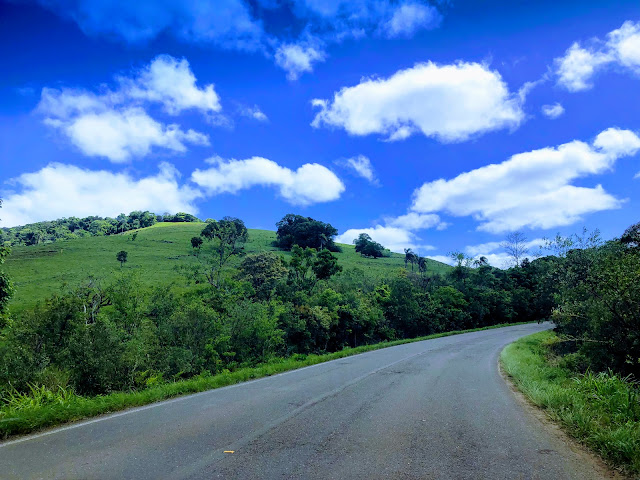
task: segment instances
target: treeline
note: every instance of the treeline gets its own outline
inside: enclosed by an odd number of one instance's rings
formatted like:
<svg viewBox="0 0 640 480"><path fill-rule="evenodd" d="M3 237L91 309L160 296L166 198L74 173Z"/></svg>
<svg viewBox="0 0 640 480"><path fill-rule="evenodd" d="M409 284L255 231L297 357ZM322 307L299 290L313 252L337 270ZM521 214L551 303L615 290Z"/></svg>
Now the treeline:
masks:
<svg viewBox="0 0 640 480"><path fill-rule="evenodd" d="M632 375L635 380L640 379L640 222L627 229L621 237L607 242L602 242L597 233L577 235L567 238L557 237L550 245L558 256L555 282L558 296L558 306L553 313L553 319L563 340L559 345L558 353L563 354L566 365L578 371L602 371L610 369L623 375Z"/></svg>
<svg viewBox="0 0 640 480"><path fill-rule="evenodd" d="M121 214L115 218L94 216L89 216L84 218L70 217L51 221L39 222L22 226L0 229L0 245L8 244L13 246L18 245L24 245L28 246L54 242L60 240L79 238L89 236L101 236L121 233L131 230L148 227L158 222L200 222L198 218L190 214L180 212L176 214L166 213L159 215L146 211L133 211L129 215Z"/></svg>
<svg viewBox="0 0 640 480"><path fill-rule="evenodd" d="M180 272L192 286L162 286L146 290L134 275L123 274L108 285L91 278L77 288L67 289L11 319L0 338L0 390L27 391L29 384L69 388L79 394L97 394L120 390L141 389L154 384L221 372L282 357L336 351L345 347L502 323L548 318L554 305L553 270L557 260L553 257L542 258L505 271L483 264L474 269L463 261L446 276L415 273L403 267L383 279L371 279L359 268L344 270L330 250L332 231L318 227L318 239L305 228L298 229L313 247L292 244L289 260L275 252L243 255L248 233L242 220L226 217L219 221L209 221L200 234L203 243L193 241L183 247L193 261ZM297 236L289 229L281 229L277 241L284 245ZM287 225L310 220L288 218Z"/></svg>

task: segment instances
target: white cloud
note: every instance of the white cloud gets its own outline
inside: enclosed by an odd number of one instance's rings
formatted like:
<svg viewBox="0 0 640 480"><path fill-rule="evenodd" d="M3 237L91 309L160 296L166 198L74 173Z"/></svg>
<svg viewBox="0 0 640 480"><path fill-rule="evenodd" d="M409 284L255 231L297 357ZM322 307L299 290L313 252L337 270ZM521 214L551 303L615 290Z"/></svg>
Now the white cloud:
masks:
<svg viewBox="0 0 640 480"><path fill-rule="evenodd" d="M43 88L38 109L45 117L45 124L57 129L86 155L105 157L114 162L125 162L132 158L148 155L155 146L176 152L185 152L187 143L198 145L209 145L208 136L190 129L184 132L177 124L166 125L150 117L142 106L147 103L160 103L168 114L175 115L187 109L196 109L210 118L221 109L218 97L212 84L199 88L186 60L178 60L166 55L155 58L148 66L144 67L133 77L118 77L119 88L112 90L103 89L99 94L87 90L66 88L60 89Z"/></svg>
<svg viewBox="0 0 640 480"><path fill-rule="evenodd" d="M542 113L547 117L551 119L555 119L561 116L565 112L564 108L561 104L557 103L553 105L543 105L541 109Z"/></svg>
<svg viewBox="0 0 640 480"><path fill-rule="evenodd" d="M593 143L595 147L610 154L618 157L634 155L640 148L640 138L633 132L629 130L622 130L615 128L610 128L598 134Z"/></svg>
<svg viewBox="0 0 640 480"><path fill-rule="evenodd" d="M578 141L518 154L499 164L488 165L459 175L451 180L441 179L426 183L414 193L412 211L419 213L430 213L445 212L454 216L471 216L480 223L478 229L496 233L515 230L525 227L546 229L571 224L581 219L583 214L618 208L623 202L606 192L600 184L592 188L575 186L571 183L579 178L603 173L611 169L618 158L635 154L640 148L640 140L634 133L627 130L608 129L597 136L592 145Z"/></svg>
<svg viewBox="0 0 640 480"><path fill-rule="evenodd" d="M485 257L490 265L500 268L507 268L513 264L513 259L506 253L502 247L502 242L488 242L483 244L466 246L463 251L475 260L481 257ZM533 261L539 248L547 243L543 238L538 238L527 242L523 246L528 250L528 254L523 257Z"/></svg>
<svg viewBox="0 0 640 480"><path fill-rule="evenodd" d="M608 39L606 42L598 39L593 39L590 45L584 48L577 41L566 51L563 57L555 59L555 72L558 78L558 84L573 92L587 90L593 87L593 78L597 72L607 67L616 66L640 74L640 23L627 21L618 29L614 30L607 35Z"/></svg>
<svg viewBox="0 0 640 480"><path fill-rule="evenodd" d="M374 185L379 185L379 182L375 174L373 167L369 158L363 155L359 155L354 157L343 160L336 161L337 164L351 169L359 176L365 179L370 183Z"/></svg>
<svg viewBox="0 0 640 480"><path fill-rule="evenodd" d="M190 129L184 133L176 124L165 126L149 117L142 109L132 108L122 111L115 110L98 113L88 113L80 116L69 122L63 122L60 126L74 145L87 155L105 157L116 163L126 162L132 157L140 157L148 155L153 147L159 147L178 152L186 151L185 143L200 145L209 145L208 136Z"/></svg>
<svg viewBox="0 0 640 480"><path fill-rule="evenodd" d="M427 229L435 227L439 227L442 223L439 216L435 214L420 214L413 212L411 212L401 216L393 218L387 218L386 221L389 226L411 230L416 230Z"/></svg>
<svg viewBox="0 0 640 480"><path fill-rule="evenodd" d="M173 212L184 211L196 214L198 210L192 202L202 194L188 187L179 185L179 174L173 166L167 163L162 163L158 174L137 179L126 173L116 173L102 170L96 171L58 163L53 163L36 172L23 174L7 183L17 186L20 191L4 193L1 225L7 227L71 216L85 217L89 215L112 216L136 210L148 210L156 212L168 211Z"/></svg>
<svg viewBox="0 0 640 480"><path fill-rule="evenodd" d="M213 84L209 84L199 89L196 84L196 78L190 69L189 62L185 59L178 60L168 55L159 55L147 66L142 68L138 74L137 78L119 77L121 85L121 93L130 99L161 103L168 114L175 115L180 114L183 110L196 109L206 113L215 113L221 110L220 101Z"/></svg>
<svg viewBox="0 0 640 480"><path fill-rule="evenodd" d="M343 128L352 135L381 134L392 140L403 139L414 133L418 132L445 142L463 141L474 135L497 129L517 127L523 120L524 116L518 96L511 94L499 73L489 70L484 64L460 62L452 65L440 65L430 62L399 71L387 79L366 78L354 87L345 87L335 94L332 101L316 99L311 103L321 109L311 124L317 128L323 125Z"/></svg>
<svg viewBox="0 0 640 480"><path fill-rule="evenodd" d="M212 195L223 193L233 193L256 186L271 186L276 187L283 198L290 203L298 205L306 205L337 200L345 189L344 185L338 177L330 170L319 164L304 164L295 171L279 165L275 162L262 157L253 157L245 160L230 160L226 161L220 158L215 158L210 160L212 167L205 170L197 170L192 173L191 180Z"/></svg>
<svg viewBox="0 0 640 480"><path fill-rule="evenodd" d="M464 250L466 253L472 257L486 256L488 254L493 252L501 247L501 242L488 242L482 244L471 246L466 246Z"/></svg>
<svg viewBox="0 0 640 480"><path fill-rule="evenodd" d="M287 73L288 80L297 80L302 73L313 71L313 63L325 61L326 55L319 46L308 46L296 44L282 44L277 50L275 54L275 60L277 65L284 69Z"/></svg>
<svg viewBox="0 0 640 480"><path fill-rule="evenodd" d="M440 16L435 8L421 3L413 2L407 2L401 4L396 8L391 17L384 25L384 31L388 37L411 36L419 30L424 29L439 23Z"/></svg>
<svg viewBox="0 0 640 480"><path fill-rule="evenodd" d="M239 109L240 115L256 120L260 122L268 122L268 118L266 114L256 105L252 107L243 107Z"/></svg>
<svg viewBox="0 0 640 480"><path fill-rule="evenodd" d="M337 236L335 240L337 243L350 244L362 233L366 233L375 241L381 244L386 248L394 252L403 253L405 248L411 248L416 251L434 250L434 246L419 244L420 239L414 234L406 229L387 226L378 225L372 228L349 229L342 234Z"/></svg>
<svg viewBox="0 0 640 480"><path fill-rule="evenodd" d="M428 255L427 258L446 264L450 265L454 265L456 263L455 262L451 257L442 255Z"/></svg>
<svg viewBox="0 0 640 480"><path fill-rule="evenodd" d="M378 224L370 228L353 228L338 236L336 241L349 244L361 233L366 233L370 235L373 240L378 242L392 251L402 253L405 248L411 248L417 251L428 251L436 249L433 246L422 243L421 238L414 232L421 230L437 227L439 230L441 225L446 228L440 220L440 216L433 214L418 214L414 212L409 213L398 217L388 217L384 219L385 225Z"/></svg>

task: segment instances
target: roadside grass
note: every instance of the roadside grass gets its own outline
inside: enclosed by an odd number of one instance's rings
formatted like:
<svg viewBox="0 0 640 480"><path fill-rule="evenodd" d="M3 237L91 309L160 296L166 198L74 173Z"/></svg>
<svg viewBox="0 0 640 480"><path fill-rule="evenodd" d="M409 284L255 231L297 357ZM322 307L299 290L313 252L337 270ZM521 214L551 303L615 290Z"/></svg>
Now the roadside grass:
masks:
<svg viewBox="0 0 640 480"><path fill-rule="evenodd" d="M515 384L533 403L546 411L551 418L559 422L569 434L599 454L613 466L633 475L640 475L640 390L637 383L610 372L577 374L562 365L562 360L551 353L550 347L560 339L554 332L546 331L519 339L506 347L501 354L501 362L505 372L510 376Z"/></svg>
<svg viewBox="0 0 640 480"><path fill-rule="evenodd" d="M34 246L15 246L4 267L16 286L16 293L10 303L10 312L17 314L59 291L63 284L74 286L86 279L89 274L103 281L107 282L123 271L139 273L139 278L142 284L149 287L172 284L179 290L186 290L190 288L185 279L174 269L178 266L185 265L193 261L193 250L189 240L194 236L198 236L204 227L204 223L158 223L153 226L116 235L97 237L87 237ZM354 245L341 245L343 251L335 254L340 265L346 270L358 267L364 276L377 279L391 275L397 270L404 267L404 255L394 253L389 257L375 259L365 258L356 253ZM276 237L275 231L249 229L249 240L245 246L246 254L274 251L288 258L290 254L271 246ZM452 268L445 264L428 259L428 274L445 273ZM128 251L128 260L122 268L115 255L121 250ZM242 260L233 258L231 266Z"/></svg>
<svg viewBox="0 0 640 480"><path fill-rule="evenodd" d="M0 438L6 439L10 436L29 433L48 427L144 405L178 396L195 393L227 386L337 359L393 346L454 335L523 324L528 322L521 323L503 324L466 330L445 332L422 337L380 343L345 349L334 353L319 355L296 355L286 358L278 358L261 365L243 368L214 375L201 375L190 379L157 385L140 391L119 392L91 397L82 397L60 387L56 392L41 386L33 386L29 393L22 394L7 392L0 402Z"/></svg>

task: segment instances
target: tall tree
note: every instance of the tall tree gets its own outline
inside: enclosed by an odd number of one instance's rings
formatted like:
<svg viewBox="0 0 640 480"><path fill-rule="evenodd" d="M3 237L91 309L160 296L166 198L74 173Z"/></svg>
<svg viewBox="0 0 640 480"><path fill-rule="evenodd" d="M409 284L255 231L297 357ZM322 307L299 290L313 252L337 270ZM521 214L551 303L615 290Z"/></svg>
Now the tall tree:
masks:
<svg viewBox="0 0 640 480"><path fill-rule="evenodd" d="M500 245L505 251L509 257L511 266L519 267L522 261L529 251L527 244L527 237L521 231L517 231L508 234L504 242Z"/></svg>
<svg viewBox="0 0 640 480"><path fill-rule="evenodd" d="M14 291L13 285L8 276L4 271L0 270L0 330L6 325L8 317L8 303ZM10 246L0 245L0 265L4 264L5 259L10 253ZM2 206L2 199L0 199L0 209Z"/></svg>
<svg viewBox="0 0 640 480"><path fill-rule="evenodd" d="M207 223L206 227L202 230L201 235L212 244L215 261L208 266L214 266L215 272L215 283L209 278L209 283L220 286L221 271L231 256L238 255L243 253L244 245L248 239L248 231L243 221L237 218L231 217L225 217L219 221L212 220Z"/></svg>

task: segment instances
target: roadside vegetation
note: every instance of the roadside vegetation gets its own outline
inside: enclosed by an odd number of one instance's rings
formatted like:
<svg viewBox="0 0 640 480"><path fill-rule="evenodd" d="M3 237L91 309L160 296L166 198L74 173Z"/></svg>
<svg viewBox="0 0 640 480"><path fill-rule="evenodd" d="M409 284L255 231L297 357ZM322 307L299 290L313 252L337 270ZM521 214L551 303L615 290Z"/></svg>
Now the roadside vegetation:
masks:
<svg viewBox="0 0 640 480"><path fill-rule="evenodd" d="M381 257L356 251L353 245L335 245L333 238L337 232L331 225L306 217L287 215L277 226L279 232L249 231L240 219L227 217L202 223L163 223L121 234L56 242L53 254L32 259L28 254L50 246L17 246L7 265L16 280L17 301L28 291L28 301L16 308L10 303L0 339L0 432L6 435L60 422L269 374L354 352L425 336L547 318L554 304L548 279L554 257L538 259L504 271L456 253L457 266L451 267L419 257L413 251ZM356 247L372 241L358 237ZM100 264L109 273L100 276Z"/></svg>
<svg viewBox="0 0 640 480"><path fill-rule="evenodd" d="M521 339L507 346L500 357L504 370L513 380L516 386L536 405L548 413L551 418L559 422L570 435L599 454L610 464L632 474L640 474L640 391L636 382L611 370L596 372L590 370L581 374L566 365L565 359L553 353L563 341L555 332L542 332Z"/></svg>
<svg viewBox="0 0 640 480"><path fill-rule="evenodd" d="M611 464L635 475L640 474L640 388L638 383L640 369L640 224L634 224L620 238L606 243L601 242L597 233L577 235L567 238L557 237L547 245L557 254L557 267L553 273L557 306L553 309L552 318L556 325L556 332L545 332L524 338L508 346L500 356L505 370L532 402L544 409L564 426L570 434L600 454Z"/></svg>

